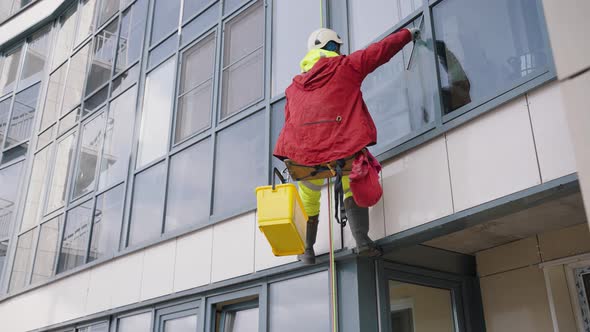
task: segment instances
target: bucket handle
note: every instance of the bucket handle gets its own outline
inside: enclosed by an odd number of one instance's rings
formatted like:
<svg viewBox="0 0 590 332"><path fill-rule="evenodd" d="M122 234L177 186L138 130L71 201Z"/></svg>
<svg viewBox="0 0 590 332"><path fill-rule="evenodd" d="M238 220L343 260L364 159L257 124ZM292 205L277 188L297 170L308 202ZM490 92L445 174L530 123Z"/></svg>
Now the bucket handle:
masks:
<svg viewBox="0 0 590 332"><path fill-rule="evenodd" d="M287 182L279 170L275 167L274 168L273 172L274 174L272 178L272 190L274 191L276 187L276 177L278 177L283 184Z"/></svg>

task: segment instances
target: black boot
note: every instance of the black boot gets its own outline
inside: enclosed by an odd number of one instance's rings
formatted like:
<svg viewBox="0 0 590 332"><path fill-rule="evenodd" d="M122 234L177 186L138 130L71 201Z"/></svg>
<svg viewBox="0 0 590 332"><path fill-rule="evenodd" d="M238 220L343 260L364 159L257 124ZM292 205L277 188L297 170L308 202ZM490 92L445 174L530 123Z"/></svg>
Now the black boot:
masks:
<svg viewBox="0 0 590 332"><path fill-rule="evenodd" d="M377 246L373 242L368 235L369 229L369 213L368 208L359 207L351 196L344 200L345 207L351 232L355 240L357 248L357 253L362 256L378 257L382 255L382 250Z"/></svg>
<svg viewBox="0 0 590 332"><path fill-rule="evenodd" d="M305 251L303 255L299 255L298 257L303 263L307 265L311 265L315 264L315 253L313 247L316 241L319 219L319 215L314 216L310 216L307 222L306 231L305 247Z"/></svg>

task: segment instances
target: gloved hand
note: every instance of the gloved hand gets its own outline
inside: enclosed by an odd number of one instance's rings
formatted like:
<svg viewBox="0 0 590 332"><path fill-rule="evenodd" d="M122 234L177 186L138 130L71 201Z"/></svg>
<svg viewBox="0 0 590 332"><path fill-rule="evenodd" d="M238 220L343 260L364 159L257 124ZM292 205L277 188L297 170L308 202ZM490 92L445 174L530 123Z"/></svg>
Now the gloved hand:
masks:
<svg viewBox="0 0 590 332"><path fill-rule="evenodd" d="M421 36L421 33L419 29L417 28L407 28L407 30L411 33L413 42L414 41L419 40Z"/></svg>

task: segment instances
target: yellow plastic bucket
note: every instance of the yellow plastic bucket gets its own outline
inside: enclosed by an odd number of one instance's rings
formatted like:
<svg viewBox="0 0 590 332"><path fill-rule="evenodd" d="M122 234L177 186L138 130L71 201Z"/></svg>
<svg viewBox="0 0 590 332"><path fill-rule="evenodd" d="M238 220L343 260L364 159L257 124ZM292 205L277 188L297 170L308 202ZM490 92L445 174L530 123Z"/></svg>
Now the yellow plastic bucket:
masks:
<svg viewBox="0 0 590 332"><path fill-rule="evenodd" d="M303 254L305 247L304 241L306 234L306 225L308 217L302 207L302 202L294 183L276 185L274 191L271 186L256 187L257 203L257 220L260 231L264 234L271 246L274 256L283 256Z"/></svg>

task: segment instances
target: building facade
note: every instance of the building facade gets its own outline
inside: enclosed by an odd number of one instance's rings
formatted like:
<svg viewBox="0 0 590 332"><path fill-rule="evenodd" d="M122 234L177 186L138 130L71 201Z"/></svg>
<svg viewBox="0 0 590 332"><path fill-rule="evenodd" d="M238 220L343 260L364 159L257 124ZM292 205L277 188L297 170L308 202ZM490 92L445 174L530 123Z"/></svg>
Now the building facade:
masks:
<svg viewBox="0 0 590 332"><path fill-rule="evenodd" d="M584 31L584 1L565 4L554 0L319 0L10 0L0 3L0 322L2 331L171 332L198 331L450 331L590 331L590 237L582 193L590 191L590 164L586 144L590 130L584 99L587 86L590 49L576 32ZM284 121L285 89L298 71L309 33L322 25L337 30L344 41L344 53L351 53L403 27L420 27L423 40L409 45L367 78L361 89L378 129L378 144L370 148L382 163L383 200L370 209L371 235L386 252L379 260L355 256L353 236L330 216L327 184L323 188L316 266L304 266L294 257L275 257L256 224L255 187L271 182L272 169L285 167L270 155ZM334 285L329 270L329 223L337 246ZM332 295L336 296L336 319L332 318Z"/></svg>

